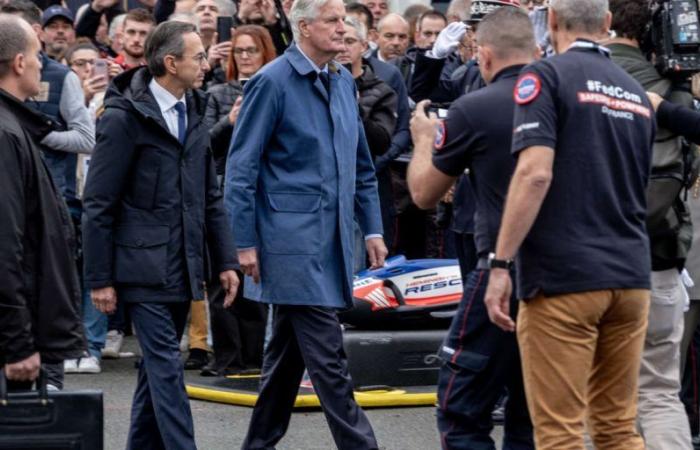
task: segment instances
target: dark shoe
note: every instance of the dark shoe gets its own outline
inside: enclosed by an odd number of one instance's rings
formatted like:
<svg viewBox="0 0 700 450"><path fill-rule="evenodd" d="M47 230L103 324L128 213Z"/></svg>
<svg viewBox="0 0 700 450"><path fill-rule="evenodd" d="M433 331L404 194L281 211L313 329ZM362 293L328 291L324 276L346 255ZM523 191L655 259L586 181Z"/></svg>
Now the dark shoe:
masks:
<svg viewBox="0 0 700 450"><path fill-rule="evenodd" d="M213 361L203 367L200 372L200 376L205 377L215 377L219 376L218 373L215 362Z"/></svg>
<svg viewBox="0 0 700 450"><path fill-rule="evenodd" d="M184 366L184 370L199 370L208 364L209 360L207 352L205 350L197 349L192 349L187 360L185 361Z"/></svg>

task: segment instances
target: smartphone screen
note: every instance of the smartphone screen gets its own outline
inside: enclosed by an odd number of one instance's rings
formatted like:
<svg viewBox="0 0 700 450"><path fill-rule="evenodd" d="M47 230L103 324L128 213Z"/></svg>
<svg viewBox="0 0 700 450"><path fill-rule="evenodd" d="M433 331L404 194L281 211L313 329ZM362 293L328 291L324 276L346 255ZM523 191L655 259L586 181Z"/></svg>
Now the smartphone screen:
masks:
<svg viewBox="0 0 700 450"><path fill-rule="evenodd" d="M96 59L92 71L92 77L101 76L108 80L109 67L108 63L106 59Z"/></svg>
<svg viewBox="0 0 700 450"><path fill-rule="evenodd" d="M233 18L230 16L219 16L217 19L217 25L218 43L230 41L231 37L231 29L233 25Z"/></svg>

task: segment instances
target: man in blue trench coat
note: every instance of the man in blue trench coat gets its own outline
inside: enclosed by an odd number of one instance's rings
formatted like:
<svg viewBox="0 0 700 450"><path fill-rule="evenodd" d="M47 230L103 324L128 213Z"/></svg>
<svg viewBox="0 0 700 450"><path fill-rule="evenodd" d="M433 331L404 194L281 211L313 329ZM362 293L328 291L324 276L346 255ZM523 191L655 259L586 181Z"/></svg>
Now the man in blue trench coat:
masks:
<svg viewBox="0 0 700 450"><path fill-rule="evenodd" d="M341 449L376 449L377 445L369 420L355 402L336 310L352 307L353 216L357 218L364 234L371 266L382 267L387 251L381 235L382 227L375 174L358 110L355 83L350 73L332 60L343 47L345 9L341 0L296 0L289 15L296 41L283 55L263 68L245 87L244 98L228 158L225 188L225 202L232 222L242 270L260 284L258 300L274 305L273 335L266 351L264 379L243 449L271 449L284 436L305 367L321 402L336 444Z"/></svg>

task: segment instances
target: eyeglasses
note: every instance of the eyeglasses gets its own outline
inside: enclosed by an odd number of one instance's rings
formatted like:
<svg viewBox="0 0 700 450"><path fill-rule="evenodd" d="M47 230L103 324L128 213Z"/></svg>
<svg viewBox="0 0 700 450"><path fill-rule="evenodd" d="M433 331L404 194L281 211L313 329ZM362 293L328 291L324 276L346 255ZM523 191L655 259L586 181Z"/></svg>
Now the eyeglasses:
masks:
<svg viewBox="0 0 700 450"><path fill-rule="evenodd" d="M202 52L192 56L184 55L182 55L181 59L188 58L193 58L191 59L200 65L201 65L207 61L207 57L206 53Z"/></svg>
<svg viewBox="0 0 700 450"><path fill-rule="evenodd" d="M234 55L238 56L242 56L245 53L250 56L254 56L260 53L260 49L259 49L255 47L249 47L247 48L234 48L233 51Z"/></svg>
<svg viewBox="0 0 700 450"><path fill-rule="evenodd" d="M95 59L77 59L73 61L72 61L70 65L75 67L82 68L89 64L93 67L95 63Z"/></svg>

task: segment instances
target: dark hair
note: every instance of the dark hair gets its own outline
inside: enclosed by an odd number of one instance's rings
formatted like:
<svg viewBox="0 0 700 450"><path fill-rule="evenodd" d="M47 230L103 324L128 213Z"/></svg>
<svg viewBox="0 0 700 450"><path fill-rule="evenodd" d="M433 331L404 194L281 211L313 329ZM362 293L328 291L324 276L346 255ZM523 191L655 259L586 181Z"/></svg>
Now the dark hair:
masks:
<svg viewBox="0 0 700 450"><path fill-rule="evenodd" d="M184 42L183 35L197 32L196 26L190 23L175 21L166 21L157 26L147 39L145 45L145 55L150 73L155 77L160 77L166 74L164 59L168 54L177 57L182 57L184 53Z"/></svg>
<svg viewBox="0 0 700 450"><path fill-rule="evenodd" d="M610 0L609 8L612 14L612 23L611 28L616 32L618 36L642 42L647 25L651 20L651 13L647 5L637 0Z"/></svg>
<svg viewBox="0 0 700 450"><path fill-rule="evenodd" d="M234 46L237 38L244 35L250 36L253 40L258 48L262 51L263 57L263 66L276 58L276 50L269 32L266 28L258 25L244 25L235 29L231 38L232 45L228 60L227 69L227 80L237 80L239 75L234 56Z"/></svg>
<svg viewBox="0 0 700 450"><path fill-rule="evenodd" d="M423 20L427 18L440 19L444 21L446 25L448 21L444 14L438 11L434 10L429 10L422 13L417 19L416 26L418 29L422 28L422 24Z"/></svg>
<svg viewBox="0 0 700 450"><path fill-rule="evenodd" d="M4 78L10 71L14 60L17 54L23 53L27 50L29 43L28 31L20 24L22 19L14 15L2 14L0 17L0 78Z"/></svg>
<svg viewBox="0 0 700 450"><path fill-rule="evenodd" d="M142 23L146 23L155 24L156 22L154 16L147 10L143 8L136 8L127 12L123 24L125 25L127 21Z"/></svg>
<svg viewBox="0 0 700 450"><path fill-rule="evenodd" d="M357 14L361 15L365 17L364 23L368 30L372 29L377 25L374 22L373 16L371 10L365 5L357 2L353 2L346 6L346 14Z"/></svg>
<svg viewBox="0 0 700 450"><path fill-rule="evenodd" d="M479 24L476 34L476 38L479 45L491 47L498 58L508 58L516 56L534 55L536 46L533 27L532 23L527 13L520 8L506 6L498 9L486 15Z"/></svg>
<svg viewBox="0 0 700 450"><path fill-rule="evenodd" d="M80 50L90 50L95 52L99 55L99 51L95 45L88 39L81 38L81 39L66 49L63 53L58 59L60 61L65 59L67 64L70 65L74 53Z"/></svg>
<svg viewBox="0 0 700 450"><path fill-rule="evenodd" d="M18 15L20 16L31 25L40 24L42 12L41 9L32 2L28 0L12 0L12 1L0 7L0 12L9 14Z"/></svg>

